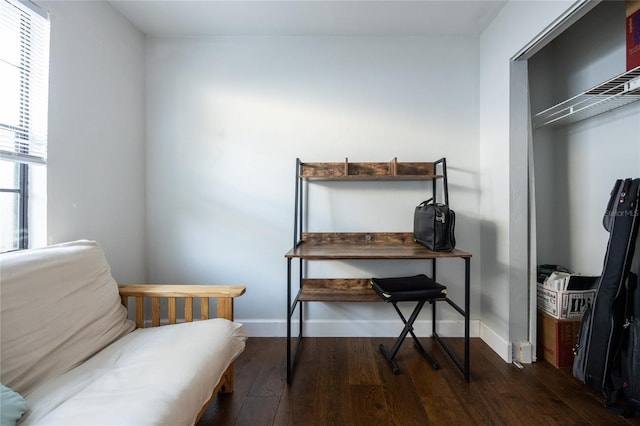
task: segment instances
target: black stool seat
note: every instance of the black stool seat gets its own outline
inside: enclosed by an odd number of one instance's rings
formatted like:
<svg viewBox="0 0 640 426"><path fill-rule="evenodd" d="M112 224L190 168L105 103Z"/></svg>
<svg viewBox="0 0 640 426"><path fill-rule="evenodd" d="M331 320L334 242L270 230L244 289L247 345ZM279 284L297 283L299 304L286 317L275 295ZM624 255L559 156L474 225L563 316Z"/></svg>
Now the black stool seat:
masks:
<svg viewBox="0 0 640 426"><path fill-rule="evenodd" d="M426 301L432 304L434 300L446 298L447 290L446 286L440 284L423 274L413 276L386 278L372 278L371 282L372 287L381 298L386 302L391 303L402 320L404 324L404 328L394 344L391 352L387 352L384 345L380 344L379 348L389 363L394 374L399 374L399 369L393 360L407 334L411 334L416 348L426 358L430 361L434 369L439 369L439 364L423 347L413 332L413 325ZM396 304L401 301L413 301L417 302L416 306L408 320L404 316Z"/></svg>
<svg viewBox="0 0 640 426"><path fill-rule="evenodd" d="M387 302L400 301L416 301L426 299L442 299L446 297L447 291L446 286L440 284L423 274L413 276L386 278L372 278L371 282L374 290Z"/></svg>

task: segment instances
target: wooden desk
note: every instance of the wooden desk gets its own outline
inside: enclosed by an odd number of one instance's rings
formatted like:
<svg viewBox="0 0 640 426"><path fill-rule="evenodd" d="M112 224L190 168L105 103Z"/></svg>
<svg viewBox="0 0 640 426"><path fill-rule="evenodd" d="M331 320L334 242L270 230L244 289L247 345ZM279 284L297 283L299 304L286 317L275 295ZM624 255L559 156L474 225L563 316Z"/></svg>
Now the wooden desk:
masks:
<svg viewBox="0 0 640 426"><path fill-rule="evenodd" d="M287 381L290 382L302 338L303 314L302 302L381 302L380 298L371 287L370 278L353 278L347 279L337 278L327 279L307 278L303 277L302 261L317 260L350 260L365 259L394 260L403 259L432 260L432 278L436 281L436 261L440 259L463 259L465 267L464 309L448 298L443 299L464 317L465 338L464 343L464 358L462 362L458 357L436 332L436 304L434 303L432 313L432 335L442 346L464 375L466 381L469 382L469 318L470 264L471 254L457 249L450 252L434 252L419 244L414 242L412 233L302 233L302 239L284 256L287 260L288 287L287 300ZM291 351L291 320L298 303L300 303L299 334L294 352ZM293 298L292 283L292 262L295 258L300 260L299 287L297 294Z"/></svg>

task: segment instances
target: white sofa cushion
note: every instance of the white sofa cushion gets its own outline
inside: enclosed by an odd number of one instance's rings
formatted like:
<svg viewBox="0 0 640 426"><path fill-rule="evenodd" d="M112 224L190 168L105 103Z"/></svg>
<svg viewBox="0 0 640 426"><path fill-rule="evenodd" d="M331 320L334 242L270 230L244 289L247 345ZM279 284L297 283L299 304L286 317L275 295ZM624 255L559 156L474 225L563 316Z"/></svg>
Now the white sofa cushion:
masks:
<svg viewBox="0 0 640 426"><path fill-rule="evenodd" d="M207 320L153 328L139 329L115 342L78 367L43 384L26 397L30 408L22 419L21 425L98 425L139 426L142 418L145 425L192 425L201 408L210 397L213 386L219 381L226 368L245 348L246 334L243 325L223 319Z"/></svg>
<svg viewBox="0 0 640 426"><path fill-rule="evenodd" d="M81 363L114 341L134 330L134 322L127 320L126 309L122 306L116 283L113 279L102 249L93 241L78 241L48 247L2 254L0 258L0 324L0 360L1 382L26 397L38 384L64 373Z"/></svg>

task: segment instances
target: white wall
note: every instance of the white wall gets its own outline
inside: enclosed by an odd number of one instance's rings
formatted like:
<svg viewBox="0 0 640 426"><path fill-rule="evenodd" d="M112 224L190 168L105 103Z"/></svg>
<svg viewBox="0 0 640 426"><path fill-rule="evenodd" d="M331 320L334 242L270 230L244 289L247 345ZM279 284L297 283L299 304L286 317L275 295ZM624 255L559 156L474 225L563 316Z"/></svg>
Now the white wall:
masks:
<svg viewBox="0 0 640 426"><path fill-rule="evenodd" d="M236 302L236 317L247 325L251 335L284 335L286 312L286 253L292 245L295 160L299 156L304 161L369 161L427 161L448 157L451 202L458 215L458 247L473 253L472 319L479 319L479 290L480 240L479 236L478 43L473 38L367 37L232 37L228 38L175 39L151 38L147 45L148 82L147 213L147 238L149 277L152 282L221 283L247 285L248 293ZM413 208L429 194L426 183L348 183L311 185L310 229L317 231L411 231ZM310 335L396 335L398 318L393 311L383 304L311 304L308 311ZM426 266L420 262L361 262L312 263L309 273L315 276L348 276L365 277L419 272ZM450 291L454 297L462 297L463 261L453 262L438 269L439 277L451 280ZM444 316L459 327L460 317L449 313Z"/></svg>
<svg viewBox="0 0 640 426"><path fill-rule="evenodd" d="M472 319L482 321L481 336L507 360L512 359L509 344L523 339L527 320L516 302L526 293L526 275L515 281L523 266L511 264L528 245L512 239L526 223L526 207L511 184L511 175L524 164L510 165L509 58L572 5L573 0L544 2L511 1L478 40L459 38L277 38L151 39L144 45L144 37L106 4L86 2L42 2L52 13L52 52L50 112L49 227L51 242L80 238L96 238L105 246L116 277L121 281L144 279L144 242L146 237L148 282L245 283L249 292L237 301L237 317L246 322L252 335L283 334L285 315L285 253L291 246L295 157L310 161L386 161L396 156L401 160L429 161L446 155L450 166L451 202L458 215L459 247L473 253ZM376 184L375 188L351 182L343 186L322 184L312 190L323 206L309 222L335 229L409 230L412 207L425 197L420 184ZM397 325L397 318L382 305L333 305L314 305L309 315L317 322L316 334L351 332L377 334L388 319ZM316 267L317 274L361 275L411 273L422 266L406 262L395 263L363 262ZM461 266L440 267L439 276L453 279L450 289L455 298L462 293ZM346 200L358 206L359 223L343 211ZM357 330L345 330L346 321L356 321Z"/></svg>
<svg viewBox="0 0 640 426"><path fill-rule="evenodd" d="M483 324L481 333L484 340L507 361L512 360L511 345L528 340L528 286L527 265L522 261L527 259L528 241L520 241L511 235L527 235L522 230L527 227L528 205L526 199L526 188L511 186L512 181L523 182L512 173L527 173L527 155L511 156L512 144L520 144L517 148L519 154L527 154L522 144L526 143L526 137L516 140L511 139L510 77L511 58L567 10L574 1L514 1L507 4L496 18L480 37L480 130L481 234L483 251L482 264L481 316Z"/></svg>
<svg viewBox="0 0 640 426"><path fill-rule="evenodd" d="M581 274L600 275L609 234L602 227L602 217L615 179L640 176L640 103L635 103L605 114L568 126L555 129L541 129L534 134L536 149L536 176L545 176L546 181L538 185L537 199L541 218L538 236L541 250L537 253L541 263L559 263ZM531 59L531 77L538 91L532 92L532 101L536 101L540 110L579 93L626 71L625 9L623 2L603 2ZM546 97L538 95L547 91Z"/></svg>
<svg viewBox="0 0 640 426"><path fill-rule="evenodd" d="M145 219L145 37L106 2L39 1L41 5L50 12L51 28L48 183L48 243L54 243L83 238L97 240L104 248L116 279L121 282L141 282L145 277L144 239Z"/></svg>

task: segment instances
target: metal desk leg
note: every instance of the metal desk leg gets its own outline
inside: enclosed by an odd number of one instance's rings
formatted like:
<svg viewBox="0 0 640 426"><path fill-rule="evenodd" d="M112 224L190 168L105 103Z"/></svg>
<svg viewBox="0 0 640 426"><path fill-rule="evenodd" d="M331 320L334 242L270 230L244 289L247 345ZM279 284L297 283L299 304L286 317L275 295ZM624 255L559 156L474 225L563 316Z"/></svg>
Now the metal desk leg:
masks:
<svg viewBox="0 0 640 426"><path fill-rule="evenodd" d="M299 300L301 286L298 290L297 295L293 297L291 286L292 286L292 269L291 265L292 259L288 257L287 262L287 338L286 342L287 346L287 383L290 384L293 376L293 372L303 336L303 309L304 303ZM299 307L299 329L294 350L292 352L292 317L294 314L296 307ZM302 284L302 262L300 262L300 275L299 279L300 287Z"/></svg>
<svg viewBox="0 0 640 426"><path fill-rule="evenodd" d="M433 302L431 305L432 311L432 336L436 334L436 310L437 302ZM432 279L437 282L436 275L436 259L434 258L431 263L432 263Z"/></svg>
<svg viewBox="0 0 640 426"><path fill-rule="evenodd" d="M464 371L465 381L469 383L470 369L470 300L470 257L464 258L465 262L465 306L464 310L465 314L464 316L465 326L465 335L464 350L465 354L464 367Z"/></svg>
<svg viewBox="0 0 640 426"><path fill-rule="evenodd" d="M286 351L287 355L287 383L291 383L291 314L292 316L291 307L291 258L288 258L287 261L287 324L287 339L286 341L287 347Z"/></svg>
<svg viewBox="0 0 640 426"><path fill-rule="evenodd" d="M437 332L434 325L434 329L433 336L440 344L445 351L454 362L460 371L462 372L466 382L469 382L470 372L470 316L469 312L470 302L470 258L464 258L465 264L465 284L464 295L465 299L463 309L450 299L448 297L444 299L449 305L455 309L458 313L464 317L464 360L461 360L459 356L453 351ZM435 325L435 314L434 316L434 323Z"/></svg>

